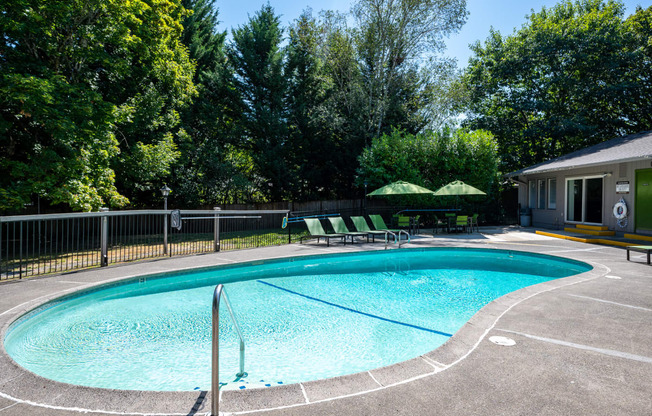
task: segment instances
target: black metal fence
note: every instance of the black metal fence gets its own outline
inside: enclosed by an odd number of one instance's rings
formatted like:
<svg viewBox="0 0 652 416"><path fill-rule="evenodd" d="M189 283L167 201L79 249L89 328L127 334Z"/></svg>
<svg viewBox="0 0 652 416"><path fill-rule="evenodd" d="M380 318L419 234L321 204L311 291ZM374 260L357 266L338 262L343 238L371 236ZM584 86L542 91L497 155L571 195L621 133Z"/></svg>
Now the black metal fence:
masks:
<svg viewBox="0 0 652 416"><path fill-rule="evenodd" d="M74 270L142 259L285 244L298 240L298 236L303 230L286 230L281 227L283 217L287 214L288 210L231 210L227 211L205 210L177 210L180 228L173 227L169 215L174 211L150 210L136 211L127 211L17 216L0 217L0 280L26 277Z"/></svg>
<svg viewBox="0 0 652 416"><path fill-rule="evenodd" d="M0 280L63 272L124 262L168 256L184 255L276 245L298 242L301 236L308 234L305 224L301 221L288 223L287 228L282 228L283 216L298 217L317 215L340 215L348 222L351 215L381 214L390 225L393 213L404 208L388 205L384 201L338 200L297 203L279 203L255 206L228 206L235 209L213 210L184 210L176 211L180 228L173 227L171 219L172 210L144 210L62 214L11 216L0 217ZM321 221L325 229L332 232L329 221Z"/></svg>

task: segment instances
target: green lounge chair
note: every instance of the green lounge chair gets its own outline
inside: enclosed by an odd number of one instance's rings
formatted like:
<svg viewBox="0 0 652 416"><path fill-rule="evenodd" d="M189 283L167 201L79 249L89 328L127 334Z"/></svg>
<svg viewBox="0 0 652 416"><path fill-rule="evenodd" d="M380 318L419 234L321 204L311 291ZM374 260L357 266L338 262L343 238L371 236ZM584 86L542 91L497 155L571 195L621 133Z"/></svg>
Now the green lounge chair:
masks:
<svg viewBox="0 0 652 416"><path fill-rule="evenodd" d="M310 233L310 236L302 236L300 239L300 243L302 243L304 239L312 239L317 238L317 243L322 238L326 239L328 247L330 244L330 238L338 238L346 244L345 235L341 234L327 234L324 230L321 224L319 219L313 218L304 218L304 220Z"/></svg>
<svg viewBox="0 0 652 416"><path fill-rule="evenodd" d="M402 230L396 229L389 229L386 225L383 219L380 215L368 215L371 220L373 225L376 229L376 230L383 231L388 231L397 234Z"/></svg>
<svg viewBox="0 0 652 416"><path fill-rule="evenodd" d="M372 230L369 227L367 222L364 217L360 216L352 216L351 219L357 231L367 233L367 239L370 235L372 238L372 242L375 242L375 236L381 236L385 237L388 233L386 231Z"/></svg>
<svg viewBox="0 0 652 416"><path fill-rule="evenodd" d="M366 237L369 243L369 235L364 232L351 232L346 225L344 221L341 217L328 217L328 219L332 225L334 230L336 233L345 235L345 239L346 241L346 236L350 236L352 245L354 242L354 237Z"/></svg>

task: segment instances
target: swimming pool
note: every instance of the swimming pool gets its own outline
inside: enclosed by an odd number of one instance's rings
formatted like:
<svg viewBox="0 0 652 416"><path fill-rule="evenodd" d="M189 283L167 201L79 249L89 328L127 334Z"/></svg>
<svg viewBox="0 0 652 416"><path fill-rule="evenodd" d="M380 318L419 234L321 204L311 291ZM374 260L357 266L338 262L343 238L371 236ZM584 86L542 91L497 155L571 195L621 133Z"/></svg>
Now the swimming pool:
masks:
<svg viewBox="0 0 652 416"><path fill-rule="evenodd" d="M50 302L25 315L12 324L4 341L7 352L17 363L39 375L58 381L95 387L140 390L210 390L210 308L214 285L224 283L247 343L246 365L247 377L235 380L238 369L238 341L229 319L223 318L220 323L220 379L226 382L225 388L245 388L293 383L359 372L410 359L441 346L483 306L495 298L526 286L587 271L592 268L583 263L547 256L510 251L470 249L401 250L304 257L250 263L183 273L150 276L98 288Z"/></svg>

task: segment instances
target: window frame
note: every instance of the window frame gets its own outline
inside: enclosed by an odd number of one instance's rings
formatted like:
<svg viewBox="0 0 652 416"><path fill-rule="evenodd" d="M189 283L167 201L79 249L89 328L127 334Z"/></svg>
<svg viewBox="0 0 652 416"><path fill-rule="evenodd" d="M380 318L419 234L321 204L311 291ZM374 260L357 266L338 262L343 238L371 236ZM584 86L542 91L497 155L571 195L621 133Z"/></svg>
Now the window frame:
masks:
<svg viewBox="0 0 652 416"><path fill-rule="evenodd" d="M531 209L536 209L537 205L537 185L535 180L529 180L528 183L528 207Z"/></svg>
<svg viewBox="0 0 652 416"><path fill-rule="evenodd" d="M546 202L547 198L547 179L539 179L536 181L537 199L537 203L536 207L541 210L545 210L547 206ZM543 194L542 191L542 186L543 188Z"/></svg>
<svg viewBox="0 0 652 416"><path fill-rule="evenodd" d="M557 190L557 178L548 178L547 181L548 181L547 198L547 208L551 210L556 210ZM550 184L553 182L554 180L555 186L555 190L553 194L552 189L552 188ZM554 196L554 198L550 197Z"/></svg>

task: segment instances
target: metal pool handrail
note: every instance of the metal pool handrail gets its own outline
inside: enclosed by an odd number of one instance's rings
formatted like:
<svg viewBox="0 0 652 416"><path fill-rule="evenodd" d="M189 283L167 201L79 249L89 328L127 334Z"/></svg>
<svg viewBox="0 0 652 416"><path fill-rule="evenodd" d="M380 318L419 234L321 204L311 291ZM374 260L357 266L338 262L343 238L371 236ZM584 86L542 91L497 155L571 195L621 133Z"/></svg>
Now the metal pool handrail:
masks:
<svg viewBox="0 0 652 416"><path fill-rule="evenodd" d="M401 234L405 234L407 237L407 241L409 244L410 240L410 236L408 232L404 230L399 230L397 234L389 230L382 230L385 231L385 249L387 249L388 243L388 234L391 234L394 238L394 243L397 243L397 238L398 240L398 248L400 248L401 244L401 240L400 238Z"/></svg>
<svg viewBox="0 0 652 416"><path fill-rule="evenodd" d="M219 416L219 306L222 294L240 341L240 372L235 376L240 377L245 375L244 367L245 349L245 345L243 336L232 309L223 284L218 284L215 289L213 297L212 310L212 415Z"/></svg>
<svg viewBox="0 0 652 416"><path fill-rule="evenodd" d="M410 239L410 235L407 231L403 230L400 230L398 234L398 245L399 249L402 243L400 238L401 234L405 234L407 237L407 241L405 242L411 242Z"/></svg>

